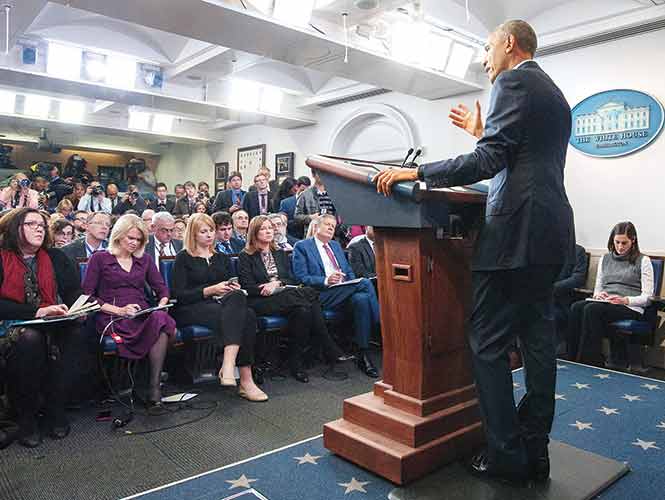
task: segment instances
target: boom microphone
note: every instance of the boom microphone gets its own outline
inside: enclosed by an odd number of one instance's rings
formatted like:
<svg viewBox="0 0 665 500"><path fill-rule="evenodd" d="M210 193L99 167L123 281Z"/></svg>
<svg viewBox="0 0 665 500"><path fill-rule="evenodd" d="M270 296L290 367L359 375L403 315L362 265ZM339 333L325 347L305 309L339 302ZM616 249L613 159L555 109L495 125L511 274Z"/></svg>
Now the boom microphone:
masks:
<svg viewBox="0 0 665 500"><path fill-rule="evenodd" d="M414 151L413 147L408 150L408 152L401 165L401 167L404 167L406 163L406 162L409 157Z"/></svg>

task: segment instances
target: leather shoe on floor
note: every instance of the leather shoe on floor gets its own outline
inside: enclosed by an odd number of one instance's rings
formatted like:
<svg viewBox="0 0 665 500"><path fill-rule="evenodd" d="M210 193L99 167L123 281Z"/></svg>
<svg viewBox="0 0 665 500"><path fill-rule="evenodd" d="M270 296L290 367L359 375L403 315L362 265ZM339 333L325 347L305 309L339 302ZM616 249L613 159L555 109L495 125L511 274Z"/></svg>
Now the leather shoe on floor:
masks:
<svg viewBox="0 0 665 500"><path fill-rule="evenodd" d="M495 471L490 467L486 449L473 456L468 465L470 472L475 476L481 478L486 478L506 483L518 487L525 486L529 480L525 475L517 474L508 474Z"/></svg>
<svg viewBox="0 0 665 500"><path fill-rule="evenodd" d="M71 428L68 423L65 423L61 425L53 425L48 433L50 437L57 440L66 438L70 434Z"/></svg>
<svg viewBox="0 0 665 500"><path fill-rule="evenodd" d="M363 373L369 377L374 378L378 378L378 371L370 359L366 354L361 354L358 356L357 363L358 367Z"/></svg>
<svg viewBox="0 0 665 500"><path fill-rule="evenodd" d="M28 434L23 434L19 439L19 443L23 446L27 448L36 448L42 444L42 439L41 435L39 431L35 431Z"/></svg>
<svg viewBox="0 0 665 500"><path fill-rule="evenodd" d="M298 381L304 383L308 383L309 381L308 374L304 371L301 370L299 371L292 372L293 377Z"/></svg>

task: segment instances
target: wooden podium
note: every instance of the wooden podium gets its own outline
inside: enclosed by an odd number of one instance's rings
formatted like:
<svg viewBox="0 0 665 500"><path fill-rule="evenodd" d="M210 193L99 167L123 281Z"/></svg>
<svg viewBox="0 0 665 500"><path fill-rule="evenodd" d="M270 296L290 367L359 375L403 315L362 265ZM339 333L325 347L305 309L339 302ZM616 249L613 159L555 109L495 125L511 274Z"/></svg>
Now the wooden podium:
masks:
<svg viewBox="0 0 665 500"><path fill-rule="evenodd" d="M482 216L486 195L480 192L435 190L423 191L417 183L405 183L397 187L394 196L389 198L378 195L371 181L378 165L357 161L347 162L315 155L306 161L309 166L318 170L345 223L374 226L383 346L383 379L375 384L372 392L344 400L342 418L324 425L324 445L331 451L397 484L408 483L445 464L470 453L484 441L471 369L465 329L470 302L470 258L473 242L469 231L461 230L463 236L451 237L449 220L455 213L467 228Z"/></svg>

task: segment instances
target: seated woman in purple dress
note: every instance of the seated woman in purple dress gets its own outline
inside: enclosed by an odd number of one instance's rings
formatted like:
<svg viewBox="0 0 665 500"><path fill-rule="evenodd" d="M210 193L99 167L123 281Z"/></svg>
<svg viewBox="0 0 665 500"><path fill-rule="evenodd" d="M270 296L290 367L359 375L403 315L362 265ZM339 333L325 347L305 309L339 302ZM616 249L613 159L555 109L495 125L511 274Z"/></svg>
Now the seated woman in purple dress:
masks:
<svg viewBox="0 0 665 500"><path fill-rule="evenodd" d="M138 216L129 214L121 216L113 227L107 251L96 252L90 258L82 287L85 293L93 296L102 307L96 316L96 328L101 334L113 320L107 331L116 340L119 356L130 359L140 359L148 355L150 362L150 390L148 399L151 404L159 404L161 399L160 376L169 341L175 334L175 321L163 310L157 311L134 318L133 314L149 306L145 295L144 284L148 284L159 298L159 305L165 305L169 299L169 291L151 257L143 252L149 236L144 223Z"/></svg>

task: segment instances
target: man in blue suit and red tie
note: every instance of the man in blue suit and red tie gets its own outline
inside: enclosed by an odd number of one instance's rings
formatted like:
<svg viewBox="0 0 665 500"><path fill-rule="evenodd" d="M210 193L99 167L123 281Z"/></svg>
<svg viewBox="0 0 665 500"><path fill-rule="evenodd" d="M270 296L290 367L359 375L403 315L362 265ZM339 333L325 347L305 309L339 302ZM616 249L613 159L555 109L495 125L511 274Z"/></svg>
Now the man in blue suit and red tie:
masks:
<svg viewBox="0 0 665 500"><path fill-rule="evenodd" d="M388 195L394 182L422 180L429 188L466 185L491 178L486 205L485 222L476 241L471 267L473 295L469 339L472 355L472 365L488 447L472 459L470 466L475 474L523 484L527 480L547 480L550 469L547 445L554 415L554 393L556 373L553 301L553 286L563 264L574 251L574 231L573 216L564 185L564 166L571 129L571 111L563 93L533 59L537 46L537 37L532 27L523 20L503 22L488 38L483 66L492 84L488 114L484 127L478 102L472 112L461 105L450 112L452 123L479 139L474 151L455 158L422 165L417 169L388 169L379 174L376 179L378 192ZM526 372L526 394L515 408L508 351L518 337Z"/></svg>
<svg viewBox="0 0 665 500"><path fill-rule="evenodd" d="M368 376L374 378L378 377L378 372L368 355L368 347L371 331L379 324L379 305L374 287L370 280L364 279L354 284L340 285L347 281L354 280L355 276L340 245L332 239L336 228L336 218L331 215L323 215L313 219L311 223L314 224L314 237L297 242L293 251L293 270L297 279L305 285L320 290L321 305L325 308L336 309L350 304L353 311L355 341L359 349L357 361L359 368Z"/></svg>

